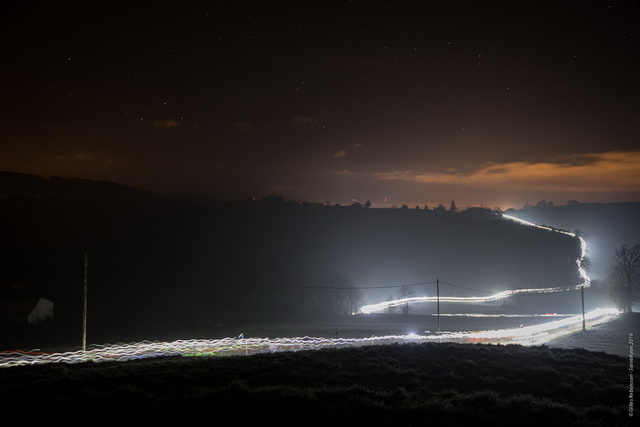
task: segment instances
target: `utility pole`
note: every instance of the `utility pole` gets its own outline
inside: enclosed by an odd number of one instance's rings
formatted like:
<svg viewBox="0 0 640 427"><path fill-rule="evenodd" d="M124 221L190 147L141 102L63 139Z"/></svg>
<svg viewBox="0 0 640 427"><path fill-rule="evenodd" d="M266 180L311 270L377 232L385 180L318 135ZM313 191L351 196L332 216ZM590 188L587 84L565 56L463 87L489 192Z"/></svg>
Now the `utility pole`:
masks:
<svg viewBox="0 0 640 427"><path fill-rule="evenodd" d="M88 260L87 253L83 252L84 259L83 290L83 317L82 340L82 352L86 351L86 346L87 324L87 297L88 285L87 280L88 276L87 272L88 268Z"/></svg>
<svg viewBox="0 0 640 427"><path fill-rule="evenodd" d="M438 278L436 282L437 286L437 327L438 325L437 330L440 331L440 309L439 290L439 280Z"/></svg>
<svg viewBox="0 0 640 427"><path fill-rule="evenodd" d="M584 297L584 283L581 287L581 291L582 307L582 315L583 331L586 330L585 314Z"/></svg>

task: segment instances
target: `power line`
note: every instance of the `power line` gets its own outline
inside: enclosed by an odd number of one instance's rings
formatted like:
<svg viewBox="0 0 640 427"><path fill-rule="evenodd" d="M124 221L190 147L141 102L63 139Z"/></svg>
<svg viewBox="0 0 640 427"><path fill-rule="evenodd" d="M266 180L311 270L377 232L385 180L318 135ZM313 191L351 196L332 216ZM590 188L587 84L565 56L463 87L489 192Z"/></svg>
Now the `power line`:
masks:
<svg viewBox="0 0 640 427"><path fill-rule="evenodd" d="M262 284L262 286L295 288L314 289L375 289L398 288L406 286L420 286L436 284L436 281L430 281L430 282L396 285L372 286L333 286L311 285L298 285L276 284ZM120 261L108 259L100 257L93 257L92 259L105 262L122 265L130 267L166 273L204 279L213 279L210 277L180 272L154 267L146 266Z"/></svg>
<svg viewBox="0 0 640 427"><path fill-rule="evenodd" d="M369 286L334 286L312 285L274 284L260 284L260 286L287 288L310 289L337 290L360 290L383 289L392 289L401 288L407 286L411 287L433 285L437 283L437 280L432 281L408 284ZM91 257L91 259L108 263L126 266L134 268L200 279L211 280L215 278L189 273L181 272L155 267L141 265L123 261L109 259L101 257ZM50 263L77 260L81 259L81 257L63 258L32 261L26 261L18 263L0 264L0 268L5 267L36 264L41 263ZM481 292L490 294L493 292L480 289L467 287L446 282L440 280L440 284L475 292ZM603 291L598 291L591 289L586 289L590 292L601 293L608 293Z"/></svg>
<svg viewBox="0 0 640 427"><path fill-rule="evenodd" d="M290 287L295 288L318 289L378 289L397 288L401 288L405 286L416 286L429 285L436 284L436 280L431 282L417 283L414 284L377 286L325 286L317 285L313 286L305 285L272 285L275 286Z"/></svg>
<svg viewBox="0 0 640 427"><path fill-rule="evenodd" d="M441 281L439 282L442 284L443 284L454 287L471 291L475 291L482 292L486 293L491 294L492 292L479 289L463 287L463 286L456 285Z"/></svg>

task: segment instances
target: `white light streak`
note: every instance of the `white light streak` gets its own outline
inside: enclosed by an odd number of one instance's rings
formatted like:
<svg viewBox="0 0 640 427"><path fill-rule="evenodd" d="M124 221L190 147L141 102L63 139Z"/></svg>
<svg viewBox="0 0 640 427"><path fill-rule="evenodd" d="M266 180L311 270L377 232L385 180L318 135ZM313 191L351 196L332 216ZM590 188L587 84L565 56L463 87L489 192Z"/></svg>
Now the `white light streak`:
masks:
<svg viewBox="0 0 640 427"><path fill-rule="evenodd" d="M457 332L444 334L448 340L467 342L500 343L509 343L525 345L540 345L558 337L582 330L582 325L583 319L582 315L576 315L564 319L531 326L510 329L492 330L472 332ZM619 311L615 309L597 309L585 314L584 320L592 326L610 321L619 315Z"/></svg>
<svg viewBox="0 0 640 427"><path fill-rule="evenodd" d="M583 281L581 284L568 287L560 287L517 289L507 290L487 296L463 297L441 297L433 296L404 298L372 304L366 305L361 308L361 312L366 314L383 311L390 307L402 306L407 303L414 303L433 302L437 301L444 302L467 303L480 303L491 302L511 297L518 294L527 293L547 293L571 291L590 286L590 279L582 265L586 254L587 245L585 240L581 237L573 233L546 226L539 225L508 215L503 215L504 218L529 226L578 238L580 242L581 252L579 257L576 261L578 271Z"/></svg>
<svg viewBox="0 0 640 427"><path fill-rule="evenodd" d="M209 340L180 340L172 342L145 342L109 345L111 344L89 346L88 350L60 353L47 353L35 351L11 351L0 352L0 367L9 367L55 363L74 363L120 361L167 356L233 356L273 352L311 350L341 347L416 342L444 342L540 345L552 339L580 330L582 326L582 315L577 315L563 319L538 325L509 329L463 332L377 336L366 338L321 338L305 337L268 339L270 338L229 338ZM610 321L620 313L614 309L597 309L584 316L590 326Z"/></svg>
<svg viewBox="0 0 640 427"><path fill-rule="evenodd" d="M583 283L577 287L589 287L591 280L583 266L583 263L586 256L587 246L586 240L581 236L579 236L574 233L550 227L535 224L510 215L503 215L503 217L516 222L541 229L555 232L573 237L578 238L580 242L581 252L579 257L576 261L578 271L583 281Z"/></svg>
<svg viewBox="0 0 640 427"><path fill-rule="evenodd" d="M527 318L532 317L569 317L574 315L572 314L560 314L556 313L534 314L497 314L475 313L442 313L438 316L445 317L467 317L490 318L519 318L523 317ZM433 316L437 316L434 313Z"/></svg>

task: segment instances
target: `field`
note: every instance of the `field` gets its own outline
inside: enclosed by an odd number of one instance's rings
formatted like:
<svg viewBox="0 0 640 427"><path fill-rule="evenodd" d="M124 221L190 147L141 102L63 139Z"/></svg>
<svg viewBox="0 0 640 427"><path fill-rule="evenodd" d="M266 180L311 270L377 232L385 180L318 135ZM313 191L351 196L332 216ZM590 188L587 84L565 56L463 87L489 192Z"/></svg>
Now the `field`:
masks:
<svg viewBox="0 0 640 427"><path fill-rule="evenodd" d="M509 425L627 425L629 406L629 357L585 350L537 346L428 343L424 344L400 344L226 357L176 357L120 362L48 365L0 369L0 398L6 406L27 401L34 407L68 414L78 408L113 411L98 413L121 418L151 421L177 415L193 421L196 415L205 415L207 422L218 423L227 418L233 422L286 425L410 425L489 423ZM621 328L637 328L637 314L616 319Z"/></svg>

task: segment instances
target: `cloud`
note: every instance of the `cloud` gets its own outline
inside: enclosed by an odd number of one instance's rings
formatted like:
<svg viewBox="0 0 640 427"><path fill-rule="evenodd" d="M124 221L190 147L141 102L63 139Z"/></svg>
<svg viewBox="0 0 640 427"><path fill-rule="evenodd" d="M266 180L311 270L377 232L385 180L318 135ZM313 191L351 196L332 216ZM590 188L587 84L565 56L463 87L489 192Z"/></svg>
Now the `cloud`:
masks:
<svg viewBox="0 0 640 427"><path fill-rule="evenodd" d="M352 146L353 150L349 151L345 149L341 150L340 150L332 155L333 158L345 158L350 156L351 155L356 151L365 146L365 144L363 143L357 143Z"/></svg>
<svg viewBox="0 0 640 427"><path fill-rule="evenodd" d="M168 129L177 127L180 125L178 121L172 119L162 120L156 119L151 122L151 126L158 127Z"/></svg>
<svg viewBox="0 0 640 427"><path fill-rule="evenodd" d="M330 171L330 173L343 176L353 176L357 175L357 173L349 170L344 169L346 170L334 170Z"/></svg>
<svg viewBox="0 0 640 427"><path fill-rule="evenodd" d="M593 154L580 154L569 157L563 162L523 162L491 163L484 164L473 172L465 173L453 170L442 172L419 172L408 170L372 173L374 177L386 181L402 181L426 184L459 185L485 187L507 187L511 189L529 190L568 191L587 193L592 192L621 191L640 191L640 151L619 151Z"/></svg>

